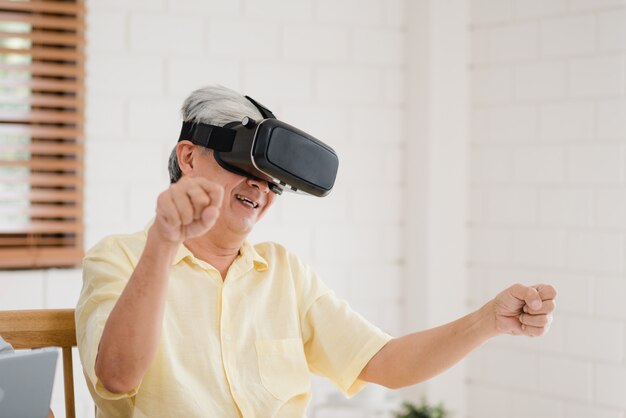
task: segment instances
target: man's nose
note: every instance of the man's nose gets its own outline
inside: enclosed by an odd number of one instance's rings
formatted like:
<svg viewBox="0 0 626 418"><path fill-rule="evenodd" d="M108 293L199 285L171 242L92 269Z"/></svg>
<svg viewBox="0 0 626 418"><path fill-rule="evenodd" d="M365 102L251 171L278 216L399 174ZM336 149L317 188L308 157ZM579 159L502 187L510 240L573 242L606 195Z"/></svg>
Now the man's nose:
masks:
<svg viewBox="0 0 626 418"><path fill-rule="evenodd" d="M258 179L248 178L247 180L247 184L252 187L255 187L264 193L268 193L270 189L268 184L267 181L262 180Z"/></svg>

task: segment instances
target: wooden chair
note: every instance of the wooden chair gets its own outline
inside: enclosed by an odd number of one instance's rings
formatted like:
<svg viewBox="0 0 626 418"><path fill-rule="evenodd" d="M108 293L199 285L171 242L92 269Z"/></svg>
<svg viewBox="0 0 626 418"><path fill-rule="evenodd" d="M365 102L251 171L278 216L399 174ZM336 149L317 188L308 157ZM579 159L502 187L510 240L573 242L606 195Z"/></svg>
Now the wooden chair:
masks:
<svg viewBox="0 0 626 418"><path fill-rule="evenodd" d="M62 347L64 383L66 418L75 418L72 352L72 347L77 346L74 313L73 308L63 310L32 310L0 311L0 335L16 349L51 347Z"/></svg>

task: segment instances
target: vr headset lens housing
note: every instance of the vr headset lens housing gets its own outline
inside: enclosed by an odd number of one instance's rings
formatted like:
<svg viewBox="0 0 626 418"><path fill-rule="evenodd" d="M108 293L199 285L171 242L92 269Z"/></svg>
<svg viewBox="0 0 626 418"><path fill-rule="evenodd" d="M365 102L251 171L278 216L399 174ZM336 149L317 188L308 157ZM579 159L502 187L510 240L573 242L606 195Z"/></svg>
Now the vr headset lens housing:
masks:
<svg viewBox="0 0 626 418"><path fill-rule="evenodd" d="M225 169L238 174L267 181L272 191L279 194L284 190L303 192L316 196L326 196L334 185L338 168L338 157L333 149L310 135L286 123L271 117L258 122L246 117L240 122L233 122L221 127L199 123L184 122L179 141L184 140L213 149L216 161ZM272 115L266 108L262 109Z"/></svg>

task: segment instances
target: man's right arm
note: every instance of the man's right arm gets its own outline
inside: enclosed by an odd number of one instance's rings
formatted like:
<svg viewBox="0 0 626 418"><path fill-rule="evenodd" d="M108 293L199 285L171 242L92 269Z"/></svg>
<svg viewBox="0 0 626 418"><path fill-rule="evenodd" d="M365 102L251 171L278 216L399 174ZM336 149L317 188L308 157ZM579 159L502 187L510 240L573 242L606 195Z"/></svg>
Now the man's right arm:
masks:
<svg viewBox="0 0 626 418"><path fill-rule="evenodd" d="M179 246L164 245L155 241L152 228L148 234L146 246L135 270L107 320L100 342L95 367L96 375L108 391L115 393L126 393L137 386L155 355L160 335L168 284L168 278L171 262Z"/></svg>
<svg viewBox="0 0 626 418"><path fill-rule="evenodd" d="M205 233L213 226L219 214L223 192L221 188L205 179L183 177L179 182L171 186L159 196L157 203L157 212L155 220L148 233L146 245L134 271L108 318L100 341L95 367L95 373L104 387L112 393L122 393L129 392L139 384L155 356L160 338L170 272L173 259L180 245L185 239Z"/></svg>

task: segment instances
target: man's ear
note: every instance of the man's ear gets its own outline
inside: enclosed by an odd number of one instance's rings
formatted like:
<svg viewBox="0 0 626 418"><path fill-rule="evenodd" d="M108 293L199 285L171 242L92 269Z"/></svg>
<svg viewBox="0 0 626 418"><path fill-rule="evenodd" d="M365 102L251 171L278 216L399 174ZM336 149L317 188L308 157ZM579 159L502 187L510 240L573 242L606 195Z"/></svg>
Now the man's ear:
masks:
<svg viewBox="0 0 626 418"><path fill-rule="evenodd" d="M192 175L193 171L193 152L195 145L189 141L183 140L178 143L176 149L177 158L179 166L183 175Z"/></svg>

